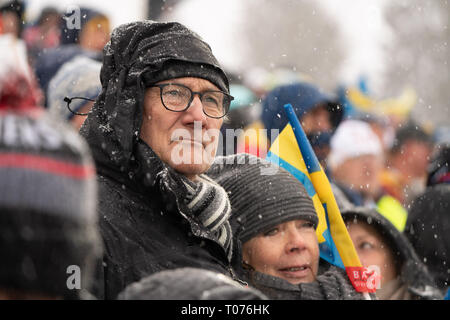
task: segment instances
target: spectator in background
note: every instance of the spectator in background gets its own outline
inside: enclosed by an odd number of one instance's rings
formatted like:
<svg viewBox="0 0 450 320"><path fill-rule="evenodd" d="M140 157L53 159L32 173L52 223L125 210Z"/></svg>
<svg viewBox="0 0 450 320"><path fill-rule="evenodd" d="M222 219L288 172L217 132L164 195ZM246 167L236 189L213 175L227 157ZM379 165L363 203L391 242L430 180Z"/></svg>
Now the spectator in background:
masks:
<svg viewBox="0 0 450 320"><path fill-rule="evenodd" d="M428 181L426 190L415 199L411 203L407 222L405 232L420 257L428 267L435 279L437 285L441 290L446 291L450 286L450 171L449 167L450 161L450 144L440 144L436 148L429 165L428 170Z"/></svg>
<svg viewBox="0 0 450 320"><path fill-rule="evenodd" d="M393 144L395 136L395 132L394 128L390 125L388 117L373 113L360 111L356 111L351 115L347 116L347 119L351 119L356 120L363 121L369 124L372 130L378 137L383 148L383 153L386 154L391 148Z"/></svg>
<svg viewBox="0 0 450 320"><path fill-rule="evenodd" d="M397 130L395 140L386 160L386 167L380 176L382 187L385 193L395 198L405 207L418 195L424 191L426 180L427 168L432 149L432 144L431 137L422 128L410 122L409 124Z"/></svg>
<svg viewBox="0 0 450 320"><path fill-rule="evenodd" d="M287 117L284 112L284 105L288 103L292 105L297 116L300 121L305 132L308 137L319 160L324 168L327 168L326 160L329 150L329 142L332 134L341 121L343 116L343 110L340 105L335 102L334 99L324 93L318 88L310 83L302 82L295 82L295 83L278 86L268 93L262 102L262 120L264 127L267 131L269 142L274 141L277 135L272 136L271 129L276 129L281 132L288 123Z"/></svg>
<svg viewBox="0 0 450 320"><path fill-rule="evenodd" d="M23 33L23 38L26 43L29 56L31 60L31 64L34 65L36 60L44 50L56 47L60 44L60 36L61 30L60 25L62 18L57 9L53 7L45 7L42 11L36 23L26 28Z"/></svg>
<svg viewBox="0 0 450 320"><path fill-rule="evenodd" d="M23 41L15 38L10 34L0 35L0 109L10 108L17 110L24 110L35 107L42 104L42 93L38 86L33 72L28 63L26 47Z"/></svg>
<svg viewBox="0 0 450 320"><path fill-rule="evenodd" d="M380 288L376 292L377 298L381 300L409 300L422 299L426 300L443 298L442 294L435 285L432 277L425 266L418 257L414 249L404 234L399 231L393 224L374 209L359 207L355 207L340 211L347 226L349 233L362 264L365 267L376 266L379 270L381 274Z"/></svg>
<svg viewBox="0 0 450 320"><path fill-rule="evenodd" d="M62 29L61 34L61 45L74 44L74 43L79 44L81 48L96 52L101 52L106 43L109 41L111 31L109 18L103 13L93 9L81 7L80 11L66 12L61 25ZM75 18L78 13L80 18L80 28L73 27L71 20Z"/></svg>
<svg viewBox="0 0 450 320"><path fill-rule="evenodd" d="M48 50L39 57L34 65L39 83L44 93L47 93L49 83L62 65L76 56L83 55L96 60L101 61L102 55L102 49L109 39L110 31L109 19L101 12L94 10L85 8L81 8L79 12L75 11L70 14L66 14L61 26L61 46ZM70 23L70 19L74 19L78 14L80 18L80 28L68 27ZM48 96L44 105L48 108Z"/></svg>
<svg viewBox="0 0 450 320"><path fill-rule="evenodd" d="M333 191L336 195L341 209L347 207L347 202L354 206L364 206L375 208L401 231L403 231L407 217L407 211L398 200L389 195L384 193L380 183L380 176L384 167L384 154L382 144L378 136L372 129L369 123L363 121L350 119L344 121L338 128L331 140L331 150L328 161L332 183Z"/></svg>
<svg viewBox="0 0 450 320"><path fill-rule="evenodd" d="M41 109L36 108L25 111L9 110L0 112L0 176L0 255L2 259L0 271L0 299L92 299L90 292L93 281L94 266L99 262L102 248L97 225L96 200L97 191L94 164L86 144L75 132L66 125L52 118Z"/></svg>
<svg viewBox="0 0 450 320"><path fill-rule="evenodd" d="M352 204L358 206L376 206L376 202L381 194L381 189L379 183L379 175L383 167L383 153L381 144L378 137L372 130L369 124L365 122L357 120L346 120L339 125L331 140L331 150L328 159L328 163L334 187L340 189Z"/></svg>
<svg viewBox="0 0 450 320"><path fill-rule="evenodd" d="M79 131L86 118L86 115L92 107L94 101L101 91L100 75L101 63L97 61L84 56L77 56L64 64L50 82L47 95L49 111L68 121ZM69 103L64 100L67 97L72 100Z"/></svg>
<svg viewBox="0 0 450 320"><path fill-rule="evenodd" d="M24 13L25 10L23 1L19 0L0 0L0 34L10 34L16 38L20 38L22 31L23 27Z"/></svg>

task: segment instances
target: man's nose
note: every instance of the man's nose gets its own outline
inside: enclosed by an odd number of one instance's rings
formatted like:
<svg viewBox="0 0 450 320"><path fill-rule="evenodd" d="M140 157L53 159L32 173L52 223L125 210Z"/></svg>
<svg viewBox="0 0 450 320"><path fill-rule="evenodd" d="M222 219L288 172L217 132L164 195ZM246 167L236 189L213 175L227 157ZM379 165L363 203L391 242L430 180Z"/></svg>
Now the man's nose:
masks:
<svg viewBox="0 0 450 320"><path fill-rule="evenodd" d="M195 93L192 101L189 107L186 111L188 113L192 116L192 121L201 121L203 125L204 124L207 118L206 114L203 111L203 105L200 98L199 94Z"/></svg>

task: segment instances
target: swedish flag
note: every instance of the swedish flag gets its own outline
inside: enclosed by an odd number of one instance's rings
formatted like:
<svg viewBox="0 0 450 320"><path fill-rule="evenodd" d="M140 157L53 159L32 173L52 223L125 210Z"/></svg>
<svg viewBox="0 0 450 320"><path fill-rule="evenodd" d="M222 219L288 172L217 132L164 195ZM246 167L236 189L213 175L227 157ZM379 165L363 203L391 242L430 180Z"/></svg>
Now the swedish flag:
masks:
<svg viewBox="0 0 450 320"><path fill-rule="evenodd" d="M355 289L360 292L374 292L371 287L367 289L365 279L367 275L365 273L342 218L327 177L320 165L316 156L299 122L291 105L287 103L284 107L290 122L279 135L272 145L267 155L266 159L277 164L285 169L302 182L312 199L319 218L319 222L316 230L320 251L320 257L334 265L345 269Z"/></svg>

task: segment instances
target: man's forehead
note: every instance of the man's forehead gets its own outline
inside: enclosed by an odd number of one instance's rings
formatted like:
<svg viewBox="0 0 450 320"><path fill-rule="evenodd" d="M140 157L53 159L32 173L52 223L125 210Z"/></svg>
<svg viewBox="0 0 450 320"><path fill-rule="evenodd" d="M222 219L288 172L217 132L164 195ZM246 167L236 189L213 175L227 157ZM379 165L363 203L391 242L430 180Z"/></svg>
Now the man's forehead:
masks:
<svg viewBox="0 0 450 320"><path fill-rule="evenodd" d="M180 78L174 78L158 82L157 84L165 84L169 83L178 84L182 84L196 90L220 90L220 89L216 87L213 83L208 80L202 78L194 77L184 77Z"/></svg>

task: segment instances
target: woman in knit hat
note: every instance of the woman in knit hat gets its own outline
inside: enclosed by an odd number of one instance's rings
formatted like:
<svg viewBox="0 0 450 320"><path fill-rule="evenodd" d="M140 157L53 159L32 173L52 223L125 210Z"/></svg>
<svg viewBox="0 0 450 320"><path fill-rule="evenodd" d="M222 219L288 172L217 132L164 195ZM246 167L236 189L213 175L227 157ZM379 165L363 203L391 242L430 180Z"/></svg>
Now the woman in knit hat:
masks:
<svg viewBox="0 0 450 320"><path fill-rule="evenodd" d="M442 299L442 294L435 286L432 278L425 265L421 262L414 249L404 234L399 231L389 220L375 210L363 207L356 207L346 209L341 212L343 218L347 225L348 231L360 259L364 267L375 266L380 270L381 276L380 287L376 293L377 298L383 300Z"/></svg>
<svg viewBox="0 0 450 320"><path fill-rule="evenodd" d="M301 182L283 169L262 159L246 154L240 154L217 158L208 174L227 191L232 208L231 224L235 241L233 265L238 275L272 299L362 299L362 296L353 289L344 272L328 265L329 269L323 272L323 266L319 267L319 248L315 229L318 223L318 218L312 201Z"/></svg>
<svg viewBox="0 0 450 320"><path fill-rule="evenodd" d="M231 229L228 221L230 206L226 192L204 173L210 166L218 145L218 133L232 98L229 94L228 79L209 47L198 35L179 23L168 22L139 21L118 26L112 33L111 40L104 48L103 63L100 75L102 90L83 125L80 132L87 140L96 161L99 183L99 212L101 232L105 245L103 276L98 280L106 286L98 296L112 299L129 284L161 270L189 267L203 268L231 276L230 259L232 251Z"/></svg>

